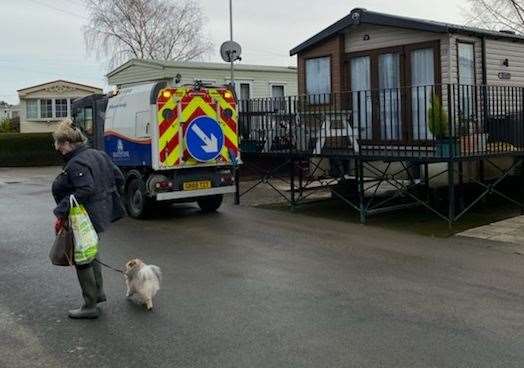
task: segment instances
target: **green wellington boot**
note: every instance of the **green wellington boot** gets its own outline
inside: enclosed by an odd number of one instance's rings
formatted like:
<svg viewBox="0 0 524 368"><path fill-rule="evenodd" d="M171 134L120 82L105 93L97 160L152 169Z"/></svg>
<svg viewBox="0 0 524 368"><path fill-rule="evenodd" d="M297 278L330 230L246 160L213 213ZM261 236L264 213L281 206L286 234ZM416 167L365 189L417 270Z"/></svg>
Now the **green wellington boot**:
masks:
<svg viewBox="0 0 524 368"><path fill-rule="evenodd" d="M101 265L95 260L92 264L95 279L97 290L97 303L107 302L106 301L106 296L103 287L103 280L101 268Z"/></svg>
<svg viewBox="0 0 524 368"><path fill-rule="evenodd" d="M94 319L99 317L99 311L96 305L97 292L97 288L93 268L88 266L87 268L79 269L77 267L77 274L82 291L82 294L84 299L84 303L79 309L71 310L69 312L69 317L75 319Z"/></svg>

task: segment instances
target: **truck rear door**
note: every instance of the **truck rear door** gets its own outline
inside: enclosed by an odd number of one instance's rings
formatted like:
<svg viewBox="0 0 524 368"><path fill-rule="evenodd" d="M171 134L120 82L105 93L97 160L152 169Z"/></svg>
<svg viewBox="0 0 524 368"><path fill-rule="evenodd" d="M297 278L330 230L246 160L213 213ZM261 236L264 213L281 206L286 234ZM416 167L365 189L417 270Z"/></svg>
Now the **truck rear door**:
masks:
<svg viewBox="0 0 524 368"><path fill-rule="evenodd" d="M166 169L209 166L234 165L239 161L237 125L238 113L234 95L225 88L210 88L194 89L190 87L180 87L178 88L170 88L160 91L157 104L158 144L158 155L159 169Z"/></svg>

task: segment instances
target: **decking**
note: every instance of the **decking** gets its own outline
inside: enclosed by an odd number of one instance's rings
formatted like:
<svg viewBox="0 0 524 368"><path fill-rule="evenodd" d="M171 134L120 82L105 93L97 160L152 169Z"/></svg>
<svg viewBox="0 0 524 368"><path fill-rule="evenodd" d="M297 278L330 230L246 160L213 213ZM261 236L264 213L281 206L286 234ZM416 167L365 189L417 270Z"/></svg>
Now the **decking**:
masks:
<svg viewBox="0 0 524 368"><path fill-rule="evenodd" d="M445 84L317 95L245 100L240 102L239 132L241 140L240 145L244 159L248 164L258 158L279 158L279 164L259 171L260 184L269 184L276 174L282 179L282 167L287 168L285 176L291 188L288 200L292 206L299 204L303 196L303 184L317 177L330 177L338 182L349 174L354 177L352 195L343 194L332 188L333 194L361 213L362 223L369 215L416 205L424 206L451 224L459 219L482 198L489 194L499 195L518 206L523 205L497 190L498 184L520 167L524 151L524 88L512 86L477 86ZM449 207L445 213L432 204L428 193L432 180L447 175ZM464 166L467 162L476 162L476 174L467 180L485 189L471 203L465 204L461 194L464 184ZM386 182L399 190L392 199L369 197L369 187L364 189L364 179L377 181L377 187ZM499 173L497 179L488 180L483 176L486 164ZM446 169L432 172L431 168L437 163L445 164ZM509 165L500 165L498 158L509 158ZM329 173L323 168L322 161L330 161Z"/></svg>

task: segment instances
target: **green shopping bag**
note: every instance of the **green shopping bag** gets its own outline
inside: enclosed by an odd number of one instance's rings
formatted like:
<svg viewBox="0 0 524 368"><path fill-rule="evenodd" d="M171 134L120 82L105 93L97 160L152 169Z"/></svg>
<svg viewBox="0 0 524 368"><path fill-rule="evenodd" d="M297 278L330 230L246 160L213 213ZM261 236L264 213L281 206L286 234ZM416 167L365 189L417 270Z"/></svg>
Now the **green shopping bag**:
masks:
<svg viewBox="0 0 524 368"><path fill-rule="evenodd" d="M69 218L74 237L74 259L76 264L80 265L92 262L96 257L98 250L98 236L92 224L88 214L84 207L78 203L74 195L70 195L70 205Z"/></svg>

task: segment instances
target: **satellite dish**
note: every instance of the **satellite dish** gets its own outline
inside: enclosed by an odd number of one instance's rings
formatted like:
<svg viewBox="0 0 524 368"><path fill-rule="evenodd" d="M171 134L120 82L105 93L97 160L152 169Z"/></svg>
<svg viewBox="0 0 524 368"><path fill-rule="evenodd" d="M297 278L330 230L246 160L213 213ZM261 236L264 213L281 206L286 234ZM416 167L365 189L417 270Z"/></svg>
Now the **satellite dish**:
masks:
<svg viewBox="0 0 524 368"><path fill-rule="evenodd" d="M241 47L237 42L233 41L227 41L222 44L220 48L220 52L222 59L226 62L233 62L237 60L240 60L241 52Z"/></svg>

